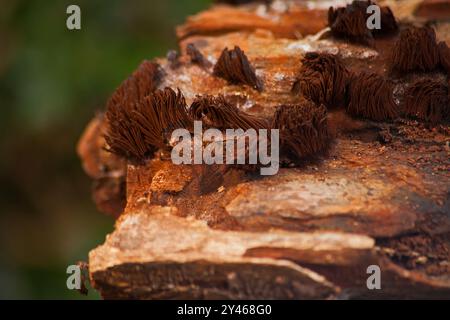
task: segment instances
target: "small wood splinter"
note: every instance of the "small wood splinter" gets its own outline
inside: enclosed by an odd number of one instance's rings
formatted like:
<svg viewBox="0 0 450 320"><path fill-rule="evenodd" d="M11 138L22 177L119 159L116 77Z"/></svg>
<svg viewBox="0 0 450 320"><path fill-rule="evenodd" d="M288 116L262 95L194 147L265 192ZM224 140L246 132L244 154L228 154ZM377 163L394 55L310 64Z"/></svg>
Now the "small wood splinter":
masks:
<svg viewBox="0 0 450 320"><path fill-rule="evenodd" d="M313 101L318 105L323 104L329 108L334 108L341 107L345 105L347 87L350 76L349 72L339 57L331 54L311 52L306 54L302 61L302 66L300 70L300 74L292 89L293 92Z"/></svg>
<svg viewBox="0 0 450 320"><path fill-rule="evenodd" d="M436 35L434 29L427 27L411 27L401 32L400 37L393 47L393 49L389 64L391 72L394 71L401 73L416 71L426 72L435 70L440 61L439 50L436 40Z"/></svg>
<svg viewBox="0 0 450 320"><path fill-rule="evenodd" d="M449 117L449 102L448 89L444 84L439 81L426 79L424 80L418 80L412 84L410 88L406 92L404 105L406 114L434 125Z"/></svg>
<svg viewBox="0 0 450 320"><path fill-rule="evenodd" d="M229 50L226 47L222 52L214 68L213 74L217 76L223 78L229 82L233 84L246 84L250 86L259 91L262 91L262 83L257 77L254 69L251 65L246 55L240 48L236 46L233 50Z"/></svg>
<svg viewBox="0 0 450 320"><path fill-rule="evenodd" d="M207 95L208 96L198 96L191 105L190 112L191 117L196 120L202 120L211 127L219 129L240 129L247 130L252 128L255 129L259 129L268 128L268 124L262 119L239 110L237 107L231 104L221 95L215 97Z"/></svg>
<svg viewBox="0 0 450 320"><path fill-rule="evenodd" d="M381 29L374 29L372 30L367 27L367 22L370 15L367 11L368 7L374 4L372 1L354 1L345 7L335 9L331 6L328 13L328 24L331 30L332 35L338 38L342 38L351 41L368 45L373 46L374 42L374 35L384 35L396 31L398 27L396 20L390 8L386 7L382 7L380 11L381 15Z"/></svg>
<svg viewBox="0 0 450 320"><path fill-rule="evenodd" d="M327 109L322 105L317 105L313 102L309 100L303 99L301 103L297 105L284 105L277 107L272 124L272 128L278 128L280 131L280 152L282 156L286 157L293 162L297 164L306 158L315 156L327 150L330 140L330 135L328 130L327 117Z"/></svg>
<svg viewBox="0 0 450 320"><path fill-rule="evenodd" d="M347 107L347 112L351 115L378 121L382 121L395 118L397 115L397 107L394 101L392 84L379 75L371 73L361 73L353 78L349 86L349 103Z"/></svg>

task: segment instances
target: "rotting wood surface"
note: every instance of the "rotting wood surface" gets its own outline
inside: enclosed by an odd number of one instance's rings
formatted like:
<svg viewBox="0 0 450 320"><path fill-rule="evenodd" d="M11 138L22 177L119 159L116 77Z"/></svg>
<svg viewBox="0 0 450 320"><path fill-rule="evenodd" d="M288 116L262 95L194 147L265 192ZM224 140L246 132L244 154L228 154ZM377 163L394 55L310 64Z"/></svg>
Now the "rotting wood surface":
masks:
<svg viewBox="0 0 450 320"><path fill-rule="evenodd" d="M221 169L201 165L177 166L165 159L153 159L140 166L129 164L104 151L104 119L100 116L91 121L77 148L85 170L95 181L94 198L100 210L119 217L114 231L103 244L89 253L90 281L104 298L303 299L348 298L450 298L450 128L443 125L431 129L416 121L399 119L387 124L353 119L338 111L328 113L336 138L329 153L320 160L294 168L282 168L276 176L258 177L233 168L220 178L216 190L205 194L199 192L203 179ZM349 69L356 72L368 69L379 74L387 73L386 60L393 43L385 39L377 40L375 49L317 36L301 37L320 31L326 24L326 8L316 5L313 11L317 18L308 17L305 2L299 2L298 7L287 9L281 5L269 8L257 3L241 7L217 6L194 17L178 28L182 55L176 68L166 59L156 59L165 72L160 87L180 88L189 103L199 94L224 94L242 109L256 115L271 116L276 105L295 103L297 97L290 92L303 56L308 51L328 52L340 55ZM247 86L231 85L212 74L212 67L225 47L232 49L236 44L244 51L264 84L262 93ZM418 0L420 18L414 18L417 7L387 0L396 16L421 23L433 17L436 0L430 10ZM382 270L382 290L367 290L367 266L377 264ZM444 74L433 73L426 75L412 75L395 81L394 95L418 78L428 77L445 81ZM192 63L184 48L192 42L212 64L205 66ZM450 42L450 23L443 21L436 26L438 40ZM302 12L304 16L289 18L292 12ZM285 19L293 19L299 23L284 23Z"/></svg>

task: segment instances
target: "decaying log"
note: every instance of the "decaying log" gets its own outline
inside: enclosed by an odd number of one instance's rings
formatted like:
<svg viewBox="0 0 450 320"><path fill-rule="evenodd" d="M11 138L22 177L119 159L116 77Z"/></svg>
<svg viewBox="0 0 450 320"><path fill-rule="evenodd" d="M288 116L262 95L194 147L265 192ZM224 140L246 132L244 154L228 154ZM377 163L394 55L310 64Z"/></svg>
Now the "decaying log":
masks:
<svg viewBox="0 0 450 320"><path fill-rule="evenodd" d="M93 179L93 199L99 210L114 217L118 217L122 213L126 203L125 199L126 191L125 187L126 183L125 175L126 173L126 161L105 150L106 143L104 137L104 133L106 129L105 122L102 114L91 120L77 146L77 152L82 160L83 169L89 177Z"/></svg>
<svg viewBox="0 0 450 320"><path fill-rule="evenodd" d="M168 298L239 299L450 298L450 129L447 121L430 126L426 123L408 117L402 108L407 88L420 79L433 79L448 88L446 72L441 68L428 73L410 73L394 77L389 74L389 58L399 34L374 39L374 47L348 43L319 30L325 28L328 7L319 2L277 0L268 5L259 2L236 6L220 4L191 18L177 29L181 49L176 68L165 58L155 59L163 75L157 89L180 89L189 105L199 96L222 96L241 110L253 116L270 119L279 105L297 105L302 97L292 92L292 86L298 78L303 57L309 52L338 55L353 76L368 72L389 80L398 115L388 122L375 122L348 114L344 108L328 109L328 128L333 137L330 150L316 159L280 169L277 175L261 177L236 167L224 170L203 165L175 165L162 154L149 158L140 164L125 161L105 151L105 117L99 116L90 123L77 147L85 170L100 185L94 195L99 210L120 215L114 230L103 244L89 253L90 283L106 298L164 299ZM234 84L214 75L213 68L225 47L243 49L263 86L260 91L246 85ZM423 25L434 11L418 0L414 6L395 1L382 1L383 5L390 5L401 30L407 28L406 20ZM367 269L371 265L380 265L382 290L369 290L366 285ZM437 41L450 41L450 21L435 25ZM186 51L187 45L194 46L209 63L197 64ZM211 191L203 192L205 181L216 180ZM420 19L413 14L418 10Z"/></svg>

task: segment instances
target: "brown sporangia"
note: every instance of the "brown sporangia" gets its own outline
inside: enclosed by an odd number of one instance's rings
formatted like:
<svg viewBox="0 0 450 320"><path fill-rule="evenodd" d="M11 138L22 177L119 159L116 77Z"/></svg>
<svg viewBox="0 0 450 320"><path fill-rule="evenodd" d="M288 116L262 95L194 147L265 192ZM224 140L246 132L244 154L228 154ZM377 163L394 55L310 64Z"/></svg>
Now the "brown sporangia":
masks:
<svg viewBox="0 0 450 320"><path fill-rule="evenodd" d="M447 100L448 102L445 114L445 118L446 120L450 120L450 75L447 79L448 98Z"/></svg>
<svg viewBox="0 0 450 320"><path fill-rule="evenodd" d="M259 135L259 129L270 129L270 123L265 119L252 115L240 110L234 105L227 100L224 96L220 95L216 97L215 96L198 96L191 105L190 110L191 117L195 120L201 120L203 125L204 129L211 128L215 128L220 130L233 129L241 129L246 131L252 129L256 130L255 134ZM250 164L250 156L253 148L245 138L243 146L238 141L241 139L236 135L233 154L236 158L240 153L243 157L242 159L234 158L235 165L228 165L226 169L221 166L217 167L223 169L222 175L231 168L242 170L248 172L255 172L261 167L260 164ZM227 156L226 144L223 144L224 163ZM209 181L213 178L212 177L205 177L205 181ZM269 137L268 148L270 149L271 142ZM206 183L206 185L215 185L210 183ZM242 165L240 161L244 162Z"/></svg>
<svg viewBox="0 0 450 320"><path fill-rule="evenodd" d="M213 2L220 3L221 3L233 5L237 5L246 4L254 2L260 2L267 4L269 4L273 1L271 0L216 0Z"/></svg>
<svg viewBox="0 0 450 320"><path fill-rule="evenodd" d="M369 45L373 45L373 35L366 25L366 10L367 6L365 2L361 1L354 1L353 3L344 8L339 8L335 9L332 7L329 8L328 17L328 24L331 30L332 35L338 38L348 39L347 40L361 43Z"/></svg>
<svg viewBox="0 0 450 320"><path fill-rule="evenodd" d="M427 72L428 71L433 71L438 66L440 61L439 54L439 49L437 44L435 31L430 27L411 27L401 32L400 36L393 48L389 63L391 71L402 73L417 71Z"/></svg>
<svg viewBox="0 0 450 320"><path fill-rule="evenodd" d="M173 130L181 128L192 129L192 119L189 115L187 105L184 97L180 90L176 92L170 88L166 88L163 90L159 90L144 98L138 106L134 113L136 121L135 124L144 134L145 142L158 148L163 148L167 147Z"/></svg>
<svg viewBox="0 0 450 320"><path fill-rule="evenodd" d="M280 154L296 164L303 160L314 156L326 151L329 145L330 139L327 122L327 111L324 105L318 105L311 101L306 99L302 99L301 103L296 105L282 105L277 107L275 113L272 124L272 128L280 130Z"/></svg>
<svg viewBox="0 0 450 320"><path fill-rule="evenodd" d="M138 161L148 156L157 150L152 146L145 144L145 140L142 132L135 127L134 126L135 121L133 111L136 106L131 106L126 108L108 108L106 112L107 128L105 135L105 139L107 144L107 150L111 152L127 159Z"/></svg>
<svg viewBox="0 0 450 320"><path fill-rule="evenodd" d="M345 7L337 8L330 7L328 14L328 25L331 29L331 33L334 37L343 39L372 46L374 43L374 35L382 35L390 33L397 30L398 26L392 11L387 7L382 7L380 11L381 15L381 29L374 29L372 30L367 27L367 21L371 14L367 13L367 9L369 6L375 4L371 1L354 1Z"/></svg>
<svg viewBox="0 0 450 320"><path fill-rule="evenodd" d="M175 50L169 50L167 53L166 57L169 63L170 68L174 69L178 68L181 64L179 59L180 57L179 53Z"/></svg>
<svg viewBox="0 0 450 320"><path fill-rule="evenodd" d="M374 36L391 34L397 32L399 28L395 17L392 11L389 7L385 6L387 7L380 7L381 21L381 29L374 29L373 28L372 33Z"/></svg>
<svg viewBox="0 0 450 320"><path fill-rule="evenodd" d="M156 91L148 95L132 106L128 108L108 108L106 113L107 125L107 131L105 136L109 151L133 161L140 162L150 157L159 149L168 147L168 141L172 130L179 128L188 128L192 126L192 121L188 114L185 100L180 91L176 92L169 88Z"/></svg>
<svg viewBox="0 0 450 320"><path fill-rule="evenodd" d="M194 44L191 43L186 46L186 53L190 56L191 62L205 68L209 68L212 65L204 56L198 49Z"/></svg>
<svg viewBox="0 0 450 320"><path fill-rule="evenodd" d="M160 68L158 64L145 59L129 78L122 82L122 83L115 91L107 102L107 109L132 109L136 103L140 101L144 97L151 93L156 89L161 77Z"/></svg>
<svg viewBox="0 0 450 320"><path fill-rule="evenodd" d="M397 107L394 101L392 84L382 76L372 73L362 73L353 77L349 85L349 102L346 110L351 115L377 121L382 121L392 119L397 116Z"/></svg>
<svg viewBox="0 0 450 320"><path fill-rule="evenodd" d="M207 95L205 96L198 96L191 105L190 110L190 114L193 119L203 121L204 125L219 129L240 129L247 130L252 128L257 130L269 127L265 120L239 110L238 108L227 101L224 96L220 95L216 97Z"/></svg>
<svg viewBox="0 0 450 320"><path fill-rule="evenodd" d="M445 70L448 76L450 77L450 49L446 43L446 42L441 41L438 46L439 48L439 58L441 67Z"/></svg>
<svg viewBox="0 0 450 320"><path fill-rule="evenodd" d="M449 116L449 104L448 89L446 85L439 81L426 79L424 80L417 80L408 88L405 94L404 109L406 114L410 116L424 121L433 125L437 124Z"/></svg>
<svg viewBox="0 0 450 320"><path fill-rule="evenodd" d="M108 101L106 115L107 127L105 137L109 150L118 155L127 158L142 159L146 153L155 151L144 145L142 134L135 129L128 129L133 127L133 111L138 103L146 96L150 94L155 90L160 79L159 64L145 60L138 68L135 72L118 87Z"/></svg>
<svg viewBox="0 0 450 320"><path fill-rule="evenodd" d="M246 55L240 48L236 46L233 50L229 50L226 47L222 52L217 62L214 67L213 75L223 78L229 82L233 84L246 84L250 86L259 91L263 90L262 89L262 83L257 77L254 69L251 65Z"/></svg>
<svg viewBox="0 0 450 320"><path fill-rule="evenodd" d="M310 52L306 54L302 61L302 66L300 70L299 76L293 86L292 92L311 100L317 104L323 104L328 108L337 108L345 105L347 86L350 78L350 74L346 67L338 56L325 53Z"/></svg>

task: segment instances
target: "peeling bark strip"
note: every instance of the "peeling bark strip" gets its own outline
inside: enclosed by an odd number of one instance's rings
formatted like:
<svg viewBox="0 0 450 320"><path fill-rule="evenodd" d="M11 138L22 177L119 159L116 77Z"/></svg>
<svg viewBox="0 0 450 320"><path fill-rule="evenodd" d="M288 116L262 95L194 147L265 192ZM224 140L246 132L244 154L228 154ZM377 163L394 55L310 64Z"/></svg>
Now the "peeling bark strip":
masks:
<svg viewBox="0 0 450 320"><path fill-rule="evenodd" d="M190 112L191 117L196 120L202 120L205 124L218 129L239 129L247 130L251 128L258 130L268 128L267 124L264 120L241 111L233 105L227 102L225 98L221 95L217 97L209 96L198 96L191 105Z"/></svg>
<svg viewBox="0 0 450 320"><path fill-rule="evenodd" d="M402 73L414 71L432 71L439 65L439 49L436 40L436 35L434 29L427 27L417 28L419 27L411 27L401 32L400 37L394 46L390 60L390 70Z"/></svg>
<svg viewBox="0 0 450 320"><path fill-rule="evenodd" d="M240 48L236 46L233 50L229 50L226 48L222 51L221 55L214 67L214 75L221 77L233 84L246 84L258 90L258 91L262 91L262 85L256 76L255 71L248 60L247 56L245 54Z"/></svg>
<svg viewBox="0 0 450 320"><path fill-rule="evenodd" d="M349 103L347 107L347 112L352 115L377 121L382 121L395 118L397 115L397 107L394 101L392 84L381 76L373 73L361 73L353 78L349 86Z"/></svg>
<svg viewBox="0 0 450 320"><path fill-rule="evenodd" d="M191 60L191 62L199 65L202 67L208 68L212 65L211 64L196 47L193 43L187 45L186 49L186 53L190 56Z"/></svg>
<svg viewBox="0 0 450 320"><path fill-rule="evenodd" d="M310 52L306 54L302 61L302 66L300 70L300 75L293 86L293 92L313 101L318 105L323 104L328 108L335 108L345 106L345 100L347 87L349 80L349 72L339 57L331 54Z"/></svg>
<svg viewBox="0 0 450 320"><path fill-rule="evenodd" d="M438 81L429 80L419 80L413 83L407 91L405 95L405 110L406 114L432 124L437 124L449 116L449 104L448 89L445 85Z"/></svg>
<svg viewBox="0 0 450 320"><path fill-rule="evenodd" d="M317 105L309 100L303 99L300 105L282 105L277 107L271 127L280 129L280 151L281 155L286 157L295 163L322 152L326 151L329 145L330 137L327 122L327 113L326 108L322 105Z"/></svg>
<svg viewBox="0 0 450 320"><path fill-rule="evenodd" d="M367 20L370 16L367 12L367 8L375 3L371 1L353 1L353 3L348 5L344 8L336 8L330 7L328 14L328 25L330 28L333 36L351 41L373 46L373 36L379 34L387 34L397 30L398 26L394 16L390 8L386 7L381 8L381 29L377 30L378 29L371 30L367 28Z"/></svg>
<svg viewBox="0 0 450 320"><path fill-rule="evenodd" d="M168 137L171 129L175 129L181 127L188 127L192 124L187 113L185 100L180 91L176 92L167 87L164 91L159 90L147 96L137 103L128 108L112 107L108 108L106 115L108 126L107 132L105 137L110 151L118 155L134 161L140 162L149 157L160 148L165 148L168 143Z"/></svg>

